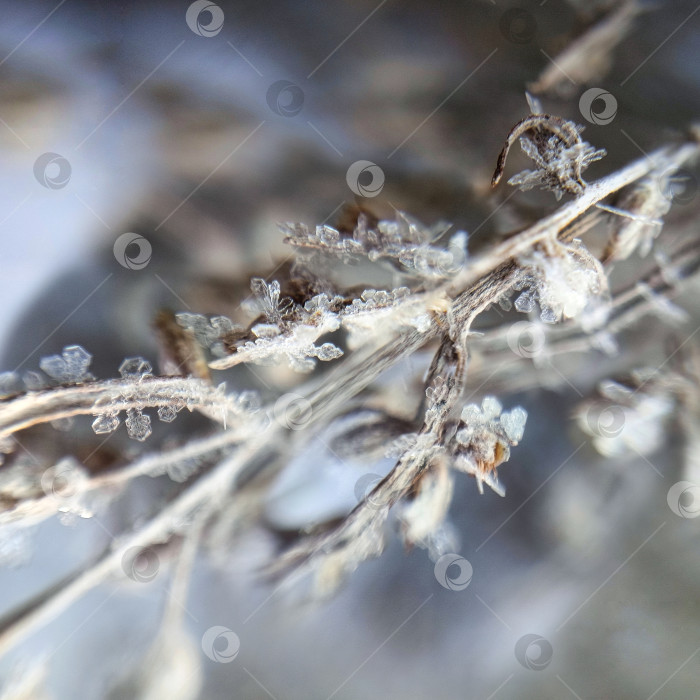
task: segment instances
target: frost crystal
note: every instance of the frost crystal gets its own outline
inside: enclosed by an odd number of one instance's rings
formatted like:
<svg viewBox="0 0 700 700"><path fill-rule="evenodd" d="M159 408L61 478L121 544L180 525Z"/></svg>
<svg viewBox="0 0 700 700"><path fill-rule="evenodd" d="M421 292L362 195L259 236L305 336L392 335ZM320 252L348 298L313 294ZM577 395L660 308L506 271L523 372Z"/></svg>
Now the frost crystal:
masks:
<svg viewBox="0 0 700 700"><path fill-rule="evenodd" d="M537 166L537 170L526 170L510 178L508 184L527 190L537 187L553 191L558 201L565 192L578 195L584 191L586 184L582 177L582 173L590 164L606 155L605 149L596 149L581 139L580 135L584 127L562 118L543 113L539 101L526 94L531 111L530 115L516 124L509 133L504 147L499 156L492 180L492 187L496 186L502 177L508 153L515 140L519 139L522 150Z"/></svg>
<svg viewBox="0 0 700 700"><path fill-rule="evenodd" d="M40 373L33 371L28 371L23 374L22 378L26 389L30 391L41 390L47 386L47 380Z"/></svg>
<svg viewBox="0 0 700 700"><path fill-rule="evenodd" d="M517 291L527 287L515 302L515 308L521 312L531 312L534 308L536 300L539 304L541 309L540 319L546 323L555 323L563 319L574 318L581 315L591 302L600 302L600 297L607 293L607 283L601 264L584 247L577 239L568 245L555 244L550 251L538 250L520 262L528 268L526 277L514 286ZM606 317L605 308L599 304L596 316L597 322L602 323Z"/></svg>
<svg viewBox="0 0 700 700"><path fill-rule="evenodd" d="M323 335L338 330L341 321L339 315L330 308L333 301L343 300L339 298L332 300L325 294L318 295L307 301L304 306L296 305L290 300L279 301L280 284L276 281L269 284L258 278L251 283L268 322L254 324L250 330L256 340L249 340L235 347L235 352L211 364L212 368L223 369L242 362L251 362L261 364L272 364L285 359L290 367L298 371L305 372L312 370L315 365L315 358L326 361L342 357L343 351L329 342L317 347L315 342Z"/></svg>
<svg viewBox="0 0 700 700"><path fill-rule="evenodd" d="M364 214L360 215L351 236L343 234L331 227L323 225L312 229L302 224L288 224L281 228L287 235L285 242L299 248L321 250L345 260L358 256L365 256L373 262L385 259L412 275L428 280L439 280L451 277L463 266L467 255L466 246L467 234L461 230L452 236L446 249L433 245L434 240L443 236L450 226L442 221L432 227L426 227L403 212L397 212L397 220L383 220L372 224Z"/></svg>
<svg viewBox="0 0 700 700"><path fill-rule="evenodd" d="M275 323L281 321L284 316L289 312L293 304L290 299L284 299L280 302L280 283L275 280L269 284L260 278L253 278L251 281L251 288L262 311L269 321Z"/></svg>
<svg viewBox="0 0 700 700"><path fill-rule="evenodd" d="M143 442L151 435L151 421L150 416L144 414L138 409L128 409L125 423L128 433L131 438Z"/></svg>
<svg viewBox="0 0 700 700"><path fill-rule="evenodd" d="M404 327L411 327L421 331L426 331L431 322L431 316L425 311L425 307L421 300L412 295L407 287L400 287L390 291L364 290L359 299L355 299L341 312L342 324L349 331L348 346L353 349L367 342L367 338L372 335L377 335L377 329L381 330L381 335L392 334ZM381 338L377 336L377 342L381 342Z"/></svg>
<svg viewBox="0 0 700 700"><path fill-rule="evenodd" d="M159 407L158 412L158 416L161 421L169 423L175 420L177 416L177 410L172 406L168 405Z"/></svg>
<svg viewBox="0 0 700 700"><path fill-rule="evenodd" d="M527 416L527 412L521 407L516 407L509 412L503 413L500 417L500 422L509 440L514 443L518 442L523 438Z"/></svg>
<svg viewBox="0 0 700 700"><path fill-rule="evenodd" d="M86 381L94 378L87 371L89 367L92 357L85 349L77 345L65 346L61 355L55 355L42 358L40 362L40 368L49 376L62 383Z"/></svg>
<svg viewBox="0 0 700 700"><path fill-rule="evenodd" d="M152 368L150 363L142 357L125 358L118 370L123 379L141 379L152 375Z"/></svg>
<svg viewBox="0 0 700 700"><path fill-rule="evenodd" d="M564 192L580 193L583 189L580 173L593 162L603 158L606 154L605 149L596 149L588 143L583 141L566 148L561 148L561 141L555 136L550 137L542 150L526 136L520 139L521 148L526 155L535 161L538 167L536 170L525 170L509 179L508 184L526 191L536 187L553 191L558 201ZM582 131L583 127L574 125L577 130Z"/></svg>
<svg viewBox="0 0 700 700"><path fill-rule="evenodd" d="M209 318L201 314L185 312L175 314L176 322L183 328L191 332L199 343L205 347L211 348L222 338L231 333L243 329L224 316L213 316Z"/></svg>
<svg viewBox="0 0 700 700"><path fill-rule="evenodd" d="M343 355L344 352L331 343L325 343L315 349L315 356L322 361L328 361L339 358Z"/></svg>
<svg viewBox="0 0 700 700"><path fill-rule="evenodd" d="M510 447L516 445L523 436L527 413L523 408L517 407L508 412L502 412L502 406L496 398L488 396L483 399L481 406L474 404L466 405L461 414L461 421L455 436L454 467L475 476L480 493L483 493L483 482L500 495L504 495L505 491L498 479L496 469L500 464L508 460L510 455Z"/></svg>
<svg viewBox="0 0 700 700"><path fill-rule="evenodd" d="M120 425L120 418L115 414L104 414L99 416L93 421L92 426L93 429L96 434L103 434L112 432Z"/></svg>
<svg viewBox="0 0 700 700"><path fill-rule="evenodd" d="M22 382L19 376L14 372L2 372L0 375L0 397L4 397L19 393L22 389Z"/></svg>

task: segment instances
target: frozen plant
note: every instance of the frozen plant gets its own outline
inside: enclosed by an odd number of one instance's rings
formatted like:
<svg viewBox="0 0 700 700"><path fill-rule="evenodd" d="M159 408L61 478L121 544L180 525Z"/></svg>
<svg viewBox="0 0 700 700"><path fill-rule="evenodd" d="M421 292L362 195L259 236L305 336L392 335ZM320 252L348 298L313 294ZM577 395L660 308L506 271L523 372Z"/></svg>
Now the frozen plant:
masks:
<svg viewBox="0 0 700 700"><path fill-rule="evenodd" d="M96 379L89 374L90 353L76 345L39 361L42 375L2 375L0 405L0 449L7 463L0 504L0 535L13 534L58 514L88 518L126 497L135 479L166 476L173 481L158 508L121 533L110 548L58 590L49 590L0 632L0 651L11 648L96 585L119 574L128 552L162 545L163 557L174 560L180 587L184 587L195 548L224 542L227 534L260 523L267 488L291 460L327 429L337 450L372 466L389 451L391 464L353 508L330 520L300 527L287 548L266 567L270 576L309 571L318 593L328 593L364 560L381 554L394 515L405 543L424 547L433 558L451 542L449 512L455 480L469 478L481 494L484 485L507 498L508 471L500 468L510 459L517 470L517 446L526 436L527 410L509 395L542 382L531 362L537 351L551 357L603 347L614 353L617 338L698 273L700 253L696 239L675 241L634 284L617 284L609 262L658 241L667 203L650 194L650 179L669 176L699 156L697 139L658 149L592 183L583 181L582 171L605 153L582 141L580 126L548 114L531 98L532 114L513 128L497 163L494 185L500 180L509 148L517 139L538 167L509 180L523 190L539 185L568 200L507 236L467 255L467 233L447 234L447 225L426 226L399 211L393 221L381 220L363 209L342 226L288 224L282 228L297 257L287 270L252 279L247 322L233 305L228 315L205 315L190 311L159 315L155 323L162 358L158 370L147 358L127 357L118 368L119 378ZM666 383L648 380L631 393L621 385L606 384L605 399L619 403L629 432L619 433L624 446L651 450L664 435L649 429L671 419L680 406L693 406L689 381L669 377ZM96 435L128 439L116 462L96 471L65 454L50 464L21 463L15 436L75 417L75 431L91 422ZM245 364L276 366L261 379L265 391L233 390L211 378L218 371L238 367L230 376L235 385ZM619 193L618 207L628 207L627 228L608 231L602 246L588 245L592 230L607 214L598 207ZM202 414L211 428L197 437L161 439L171 425L177 429L183 412ZM376 277L343 284L338 266L359 259ZM547 329L525 322L535 339L529 344L517 341L511 330L536 308ZM159 637L151 654L168 656L167 637ZM495 317L488 309L505 308L512 297L516 311ZM595 442L610 454L620 453L618 442ZM550 372L550 385L568 381L561 373ZM634 223L654 220L654 235ZM146 680L125 678L126 687L143 686ZM481 396L468 404L467 390ZM170 619L172 634L183 633Z"/></svg>

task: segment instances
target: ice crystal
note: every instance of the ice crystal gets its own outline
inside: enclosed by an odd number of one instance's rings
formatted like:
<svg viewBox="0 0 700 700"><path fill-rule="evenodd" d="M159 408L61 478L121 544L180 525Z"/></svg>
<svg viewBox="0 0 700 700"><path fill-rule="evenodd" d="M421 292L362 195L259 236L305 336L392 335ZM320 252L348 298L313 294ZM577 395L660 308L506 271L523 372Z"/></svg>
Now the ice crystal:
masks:
<svg viewBox="0 0 700 700"><path fill-rule="evenodd" d="M416 299L407 287L400 287L390 291L365 290L358 299L354 299L341 313L343 326L349 331L348 346L353 349L363 344L373 334L382 336L393 333L404 327L411 327L424 332L429 326L431 319L420 299ZM378 327L383 333L377 334ZM382 339L377 337L378 342Z"/></svg>
<svg viewBox="0 0 700 700"><path fill-rule="evenodd" d="M123 379L141 379L152 375L152 368L150 363L142 357L134 357L124 359L118 370Z"/></svg>
<svg viewBox="0 0 700 700"><path fill-rule="evenodd" d="M27 390L32 391L41 390L47 386L47 382L44 376L37 372L31 370L24 373L22 377L23 382Z"/></svg>
<svg viewBox="0 0 700 700"><path fill-rule="evenodd" d="M483 493L483 482L500 495L505 495L505 490L498 480L496 469L500 464L508 460L510 455L510 447L516 445L522 438L528 413L521 407L516 407L508 412L502 412L502 407L499 401L493 397L487 396L482 401L481 407L475 404L466 405L462 410L460 423L455 436L454 467L475 476L480 493Z"/></svg>
<svg viewBox="0 0 700 700"><path fill-rule="evenodd" d="M432 385L427 388L425 392L428 404L424 419L426 426L429 429L443 421L449 412L450 408L447 402L448 396L455 386L455 381L454 377L446 377L438 376Z"/></svg>
<svg viewBox="0 0 700 700"><path fill-rule="evenodd" d="M205 347L212 348L225 336L236 331L242 330L242 327L235 324L226 316L213 316L209 318L205 315L187 312L175 313L176 322L183 328L191 332L199 343Z"/></svg>
<svg viewBox="0 0 700 700"><path fill-rule="evenodd" d="M592 163L606 156L606 149L596 149L587 142L577 143L569 147L562 147L560 139L556 136L551 136L543 149L528 137L523 135L520 140L521 147L527 156L534 160L538 168L534 170L525 170L513 176L508 180L508 184L525 191L538 187L542 189L551 190L558 201L564 192L572 192L578 194L583 191L584 186L580 178L580 173ZM584 127L576 126L577 130L582 131Z"/></svg>
<svg viewBox="0 0 700 700"><path fill-rule="evenodd" d="M251 281L251 289L262 312L272 324L278 323L293 309L293 303L291 299L285 298L280 301L280 283L275 280L268 284L262 278L253 278Z"/></svg>
<svg viewBox="0 0 700 700"><path fill-rule="evenodd" d="M50 377L62 383L75 383L89 380L94 378L87 371L89 367L92 357L85 349L77 345L65 346L61 355L54 355L45 357L40 360L40 368Z"/></svg>
<svg viewBox="0 0 700 700"><path fill-rule="evenodd" d="M151 421L150 416L143 414L141 410L137 409L128 409L125 423L128 433L131 438L143 442L151 435Z"/></svg>
<svg viewBox="0 0 700 700"><path fill-rule="evenodd" d="M8 372L10 371L0 373L0 398L19 393L23 387L21 378L14 372Z"/></svg>
<svg viewBox="0 0 700 700"><path fill-rule="evenodd" d="M116 414L112 413L110 414L103 414L96 417L92 424L92 428L96 434L104 434L112 432L120 425L120 419Z"/></svg>
<svg viewBox="0 0 700 700"><path fill-rule="evenodd" d="M314 368L316 358L326 362L340 357L344 352L329 342L317 347L316 342L323 335L338 330L341 322L339 315L330 309L331 301L327 294L318 295L307 301L303 307L279 300L279 282L267 284L262 280L253 280L261 306L269 322L254 324L250 330L256 340L249 340L237 346L234 353L212 363L212 367L222 369L241 362L251 362L259 364L274 364L284 359L295 371L306 372Z"/></svg>
<svg viewBox="0 0 700 700"><path fill-rule="evenodd" d="M442 221L432 227L426 227L403 212L398 212L395 220L383 220L372 224L365 215L360 215L351 236L326 225L318 226L314 229L301 224L287 224L282 229L287 235L285 241L298 248L320 250L345 260L358 256L365 256L371 261L388 260L409 274L429 280L438 280L451 277L463 266L467 255L466 245L467 233L460 230L451 237L447 249L433 245L434 241L444 235L450 226Z"/></svg>
<svg viewBox="0 0 700 700"><path fill-rule="evenodd" d="M607 155L605 149L597 149L581 139L580 135L584 127L559 117L544 113L538 100L526 93L531 112L529 116L517 123L509 133L505 145L498 158L497 165L492 180L492 187L497 186L503 174L507 156L512 145L518 139L523 152L537 164L537 169L524 171L510 178L508 185L517 186L524 191L537 187L553 191L558 201L564 193L580 195L587 185L582 176L583 171L593 162Z"/></svg>
<svg viewBox="0 0 700 700"><path fill-rule="evenodd" d="M583 246L578 240L574 240L570 245L557 244L551 251L539 250L522 259L521 263L527 268L527 275L515 286L516 290L526 289L516 298L514 306L518 311L528 313L534 309L535 302L539 303L541 311L541 320L546 323L554 323L561 320L580 316L589 303L607 292L606 280L600 264ZM598 323L605 321L605 313L597 315Z"/></svg>
<svg viewBox="0 0 700 700"><path fill-rule="evenodd" d="M175 420L177 416L177 412L175 408L170 405L165 406L158 407L158 416L161 421L167 423L171 422Z"/></svg>

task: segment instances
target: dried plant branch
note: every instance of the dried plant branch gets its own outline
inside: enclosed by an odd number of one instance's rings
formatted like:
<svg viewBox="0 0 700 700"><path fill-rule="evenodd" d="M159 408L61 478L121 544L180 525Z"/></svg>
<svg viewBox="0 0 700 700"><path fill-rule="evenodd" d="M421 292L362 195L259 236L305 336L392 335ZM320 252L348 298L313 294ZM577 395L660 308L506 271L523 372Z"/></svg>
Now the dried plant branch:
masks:
<svg viewBox="0 0 700 700"><path fill-rule="evenodd" d="M147 456L114 472L88 479L80 495L122 485L138 474L155 474L185 460L212 460L214 467L190 482L136 531L121 536L95 563L21 612L0 634L0 654L61 613L87 591L116 573L127 549L165 542L184 529L194 513L207 520L225 511L233 494L251 480L272 478L294 445L338 418L347 408L349 401L372 385L383 372L432 342L439 340L427 378L417 430L400 438L395 466L337 526L302 540L272 564L271 573L316 569L319 590L327 591L364 559L378 555L383 549L383 529L392 507L399 506L405 540L425 545L445 517L452 488L452 470L463 471L502 494L496 471L522 436L526 415L520 407L504 413L498 401L486 396L481 406L459 407L466 383L469 354L480 347L472 338L472 324L482 312L524 286L536 285L543 312L563 290L551 284L575 284L585 300L603 292L607 283L601 264L573 237L588 230L596 204L653 172L671 172L699 154L697 142L661 149L593 183L580 183L577 197L534 224L465 263L462 269L431 277L431 287L415 286L406 293L386 295L369 305L377 311L390 307L400 320L367 333L365 348L357 348L331 371L302 385L298 391L310 414L302 424L280 422L272 404L262 410L250 405L250 397L230 395L196 378L130 376L142 363L129 362L124 379L64 386L14 396L0 401L0 435L7 437L30 426L77 415L113 416L126 410L133 438L144 439L142 408L171 408L165 419L172 419L180 407L199 411L221 424L224 432L158 455ZM308 369L306 357L325 359L314 344L317 337L337 327L334 320L347 311L366 313L371 294L360 300L336 299L323 292L302 303L282 300L279 284L258 281L253 283L266 321L252 347L239 344L239 332L225 319L189 319L208 347L233 336L232 354L209 365L221 368L237 362L239 352L279 354L274 344L282 339L282 351L298 369ZM412 276L421 266L416 255L441 256L440 252L406 237L406 228L382 229L398 246L402 241L411 248L406 273ZM24 516L35 520L49 513L49 500L41 499L12 510L4 522ZM636 297L627 292L612 302L612 312L629 323L633 307L644 297L637 288ZM81 361L80 374L85 373L85 356L74 350L51 359L50 371L67 372L73 355ZM696 254L688 250L677 261L689 275L696 268ZM316 235L312 247L338 247L340 238L328 233L326 240ZM664 289L661 272L648 278L649 289ZM311 240L304 230L296 229L295 245ZM313 326L314 338L294 336L303 327ZM579 302L573 311L565 305L560 317L578 316ZM567 342L571 342L581 320L574 318ZM415 320L402 316L408 303Z"/></svg>
<svg viewBox="0 0 700 700"><path fill-rule="evenodd" d="M5 439L14 433L38 424L60 420L80 415L116 414L134 409L169 407L198 411L222 425L235 425L244 412L234 396L228 395L220 388L215 389L202 380L178 377L150 377L137 380L108 380L67 387L58 387L37 392L30 392L0 401L0 440Z"/></svg>
<svg viewBox="0 0 700 700"><path fill-rule="evenodd" d="M570 93L575 85L586 85L601 79L607 74L612 63L612 53L617 46L631 31L635 18L645 10L638 0L630 0L622 3L572 42L546 66L535 82L529 84L528 88L536 94L549 93Z"/></svg>

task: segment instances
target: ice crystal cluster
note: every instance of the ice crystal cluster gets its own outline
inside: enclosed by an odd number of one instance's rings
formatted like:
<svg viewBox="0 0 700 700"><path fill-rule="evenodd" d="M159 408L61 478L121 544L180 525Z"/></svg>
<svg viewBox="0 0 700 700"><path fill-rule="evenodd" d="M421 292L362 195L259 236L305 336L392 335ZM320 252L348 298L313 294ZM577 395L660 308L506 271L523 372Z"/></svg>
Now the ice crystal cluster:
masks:
<svg viewBox="0 0 700 700"><path fill-rule="evenodd" d="M344 260L364 256L373 262L385 260L406 272L426 280L439 280L452 276L465 264L467 252L467 234L460 230L451 236L446 249L433 245L434 241L442 237L451 226L442 222L427 228L403 212L397 212L396 221L385 220L373 222L364 214L359 215L352 233L342 233L333 227L322 225L312 228L302 224L288 224L281 228L286 235L286 242L303 251L322 251Z"/></svg>
<svg viewBox="0 0 700 700"><path fill-rule="evenodd" d="M520 144L524 153L535 162L537 168L533 170L525 170L509 179L507 183L524 191L536 188L551 190L559 201L565 192L579 193L584 190L581 181L581 173L593 163L606 155L605 149L597 149L584 141L579 141L568 147L557 134L552 134L543 143L527 135L520 137ZM578 125L571 125L579 134L584 128Z"/></svg>
<svg viewBox="0 0 700 700"><path fill-rule="evenodd" d="M541 320L546 323L556 323L564 319L577 318L592 302L605 300L599 298L607 292L607 281L601 265L586 249L578 239L567 245L555 244L549 253L541 249L520 260L526 269L526 277L515 286L516 290L526 288L516 299L514 303L516 309L521 312L528 313L534 310L535 304L539 304Z"/></svg>
<svg viewBox="0 0 700 700"><path fill-rule="evenodd" d="M606 149L597 149L581 139L580 135L584 128L572 121L544 113L539 100L528 93L525 94L532 114L514 126L498 159L496 170L492 179L492 188L497 185L503 174L508 153L515 139L518 138L522 150L537 165L536 169L522 171L508 180L509 185L517 187L524 192L536 187L552 191L558 201L566 193L578 195L584 191L587 184L581 175L592 163L606 156Z"/></svg>
<svg viewBox="0 0 700 700"><path fill-rule="evenodd" d="M64 347L61 355L55 355L42 358L40 364L40 368L53 379L61 383L88 381L93 378L87 371L90 365L92 357L85 349L76 345Z"/></svg>
<svg viewBox="0 0 700 700"><path fill-rule="evenodd" d="M569 200L530 224L467 255L467 234L440 223L429 227L398 211L395 220L380 220L364 207L354 207L335 227L288 224L282 227L295 259L250 282L251 295L214 314L163 310L156 323L159 365L137 356L124 359L115 378L97 379L89 373L91 355L77 344L39 360L40 371L0 374L0 450L8 459L0 474L0 526L29 527L59 513L65 523L102 512L138 477L164 478L163 503L120 534L115 546L59 597L49 592L37 605L38 613L16 623L32 625L56 615L86 590L118 571L126 550L164 543L163 557L179 549L194 552L205 529L207 543L227 552L230 538L251 525L276 529L262 517L269 487L304 448L316 460L321 437L331 433L333 454L357 458L370 473L383 459L382 473L348 510L284 533L289 546L265 570L270 575L309 570L320 592L329 592L364 560L381 554L392 517L406 543L423 547L434 560L456 545L449 514L454 486L461 480L483 494L484 484L504 497L508 478L498 472L524 437L528 411L519 405L504 411L502 404L515 394L527 405L527 390L542 387L542 376L527 358L534 356L519 337L524 326L535 335L547 324L547 363L571 351L594 353L604 344L612 354L619 335L651 312L676 323L682 316L668 300L700 267L696 239L677 242L647 259L650 268L626 286L609 284L614 262L656 246L671 201L662 185L684 164L699 156L697 140L655 151L589 186L580 174L605 153L583 142L577 124L547 114L531 99L532 114L511 130L492 183L498 184L509 146L517 140L538 167L509 180L523 190L540 185ZM684 365L603 384L599 398L582 401L576 420L601 454L618 457L629 451L646 454L663 444L666 426L680 415L700 420L696 373ZM22 455L16 435L30 429L43 438L35 460ZM46 431L66 453L77 444L55 427L90 434L75 455L50 453ZM0 530L0 557L15 558L15 533ZM224 370L234 386L255 382L261 391L229 391L214 372ZM184 409L204 417L194 427L170 426ZM553 387L569 381L556 366L545 378ZM606 217L616 222L599 228L597 245L589 245L588 233ZM537 323L525 322L516 311L540 316ZM273 365L271 372L238 365Z"/></svg>
<svg viewBox="0 0 700 700"><path fill-rule="evenodd" d="M510 458L510 447L517 445L523 436L527 417L527 411L519 406L503 413L501 403L494 397L488 396L483 399L481 406L474 404L466 405L462 411L455 439L459 446L455 452L455 468L475 476L479 490L483 493L482 481L501 496L505 496L505 490L498 480L495 468Z"/></svg>

